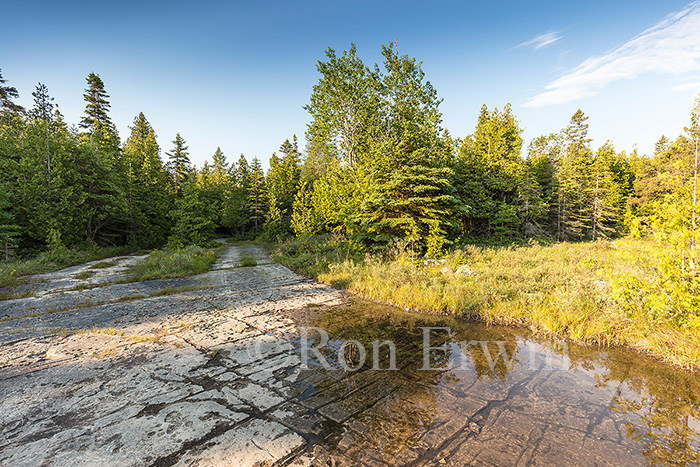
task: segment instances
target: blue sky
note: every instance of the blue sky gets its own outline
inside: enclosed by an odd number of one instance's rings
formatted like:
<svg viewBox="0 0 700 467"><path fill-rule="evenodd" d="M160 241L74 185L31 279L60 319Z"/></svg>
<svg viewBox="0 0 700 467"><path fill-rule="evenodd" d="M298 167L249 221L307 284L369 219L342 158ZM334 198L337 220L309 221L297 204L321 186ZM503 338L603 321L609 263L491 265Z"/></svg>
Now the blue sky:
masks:
<svg viewBox="0 0 700 467"><path fill-rule="evenodd" d="M380 46L398 39L399 51L421 60L427 77L442 98L443 125L460 138L472 132L482 103L492 108L510 103L523 128L526 145L533 137L561 130L579 107L589 116L589 134L596 148L610 138L618 150L653 152L653 144L663 134L675 138L688 123L694 97L700 92L700 3L683 1L594 1L585 2L537 1L384 1L333 2L329 1L153 2L74 2L66 0L59 2L8 2L3 5L3 26L0 30L0 67L5 78L20 91L20 103L31 108L31 93L38 81L46 84L69 123L78 123L84 107L82 99L87 74L93 70L104 80L112 105L111 115L124 141L133 118L142 110L157 132L163 153L168 150L177 131L188 141L192 161L199 166L220 146L230 161L242 153L264 161L295 133L303 146L308 115L303 109L318 78L316 64L329 46L340 52L356 42L359 56L370 66L380 60Z"/></svg>

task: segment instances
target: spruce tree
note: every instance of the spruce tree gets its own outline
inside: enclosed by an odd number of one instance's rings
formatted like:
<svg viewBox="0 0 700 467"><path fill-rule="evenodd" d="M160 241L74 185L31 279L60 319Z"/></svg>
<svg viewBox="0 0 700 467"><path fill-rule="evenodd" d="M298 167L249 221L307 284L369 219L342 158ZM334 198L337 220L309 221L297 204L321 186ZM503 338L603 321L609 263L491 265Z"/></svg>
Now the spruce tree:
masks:
<svg viewBox="0 0 700 467"><path fill-rule="evenodd" d="M612 144L608 141L597 151L591 165L591 183L589 200L591 217L590 226L590 236L591 240L607 239L615 234L620 220L620 202L621 194L618 186L615 182L611 166L615 162L616 155Z"/></svg>
<svg viewBox="0 0 700 467"><path fill-rule="evenodd" d="M592 232L591 220L593 217L592 212L591 194L594 187L591 169L593 158L589 143L587 117L579 108L572 117L568 126L564 131L565 147L559 170L559 188L562 195L559 236L559 240L580 240L590 236Z"/></svg>
<svg viewBox="0 0 700 467"><path fill-rule="evenodd" d="M250 182L248 190L248 203L250 207L250 216L252 227L254 232L260 232L265 218L267 205L265 181L263 170L258 159L254 157L250 172Z"/></svg>
<svg viewBox="0 0 700 467"><path fill-rule="evenodd" d="M180 191L182 185L186 179L188 174L191 169L191 164L189 158L188 148L185 143L185 140L181 137L180 133L177 133L175 138L172 142L174 146L173 151L166 153L169 157L169 161L167 165L173 181L175 189L178 193Z"/></svg>
<svg viewBox="0 0 700 467"><path fill-rule="evenodd" d="M372 172L373 183L360 207L358 215L352 218L360 240L372 248L381 248L394 239L404 239L420 250L426 246L431 236L434 242L443 242L447 232L455 228L454 216L450 213L459 213L462 207L455 195L452 179L452 169L446 166L449 159L449 147L441 135L441 114L438 107L441 101L431 83L424 80L424 74L419 63L406 55L400 56L394 46L381 48L384 58L384 73L380 74L382 114L384 118L380 125L383 136L380 142L373 147L370 165Z"/></svg>
<svg viewBox="0 0 700 467"><path fill-rule="evenodd" d="M163 244L167 238L169 225L169 217L170 206L168 178L160 154L160 149L153 129L142 112L134 120L130 135L123 149L124 157L127 168L127 181L126 192L129 208L129 223L130 241L137 244L151 247Z"/></svg>
<svg viewBox="0 0 700 467"><path fill-rule="evenodd" d="M520 154L522 145L521 130L509 104L501 111L497 109L490 111L486 106L482 106L474 133L466 138L462 144L456 165L455 184L463 203L471 207L463 221L464 233L474 236L493 236L501 238L510 238L519 233L519 204L520 184L523 180L523 164Z"/></svg>

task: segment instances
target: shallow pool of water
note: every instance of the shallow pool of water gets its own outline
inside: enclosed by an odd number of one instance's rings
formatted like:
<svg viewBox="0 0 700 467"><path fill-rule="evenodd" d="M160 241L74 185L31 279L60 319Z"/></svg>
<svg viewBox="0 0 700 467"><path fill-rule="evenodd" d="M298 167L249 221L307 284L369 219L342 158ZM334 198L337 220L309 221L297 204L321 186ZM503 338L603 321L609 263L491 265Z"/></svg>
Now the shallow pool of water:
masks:
<svg viewBox="0 0 700 467"><path fill-rule="evenodd" d="M676 370L628 350L578 346L537 337L525 330L470 323L449 318L416 315L353 299L345 306L325 310L314 320L305 345L310 367L302 372L299 382L305 389L300 398L307 405L337 423L329 424L318 441L328 454L349 463L367 465L695 465L700 463L700 376ZM324 332L329 336L327 344L322 342Z"/></svg>

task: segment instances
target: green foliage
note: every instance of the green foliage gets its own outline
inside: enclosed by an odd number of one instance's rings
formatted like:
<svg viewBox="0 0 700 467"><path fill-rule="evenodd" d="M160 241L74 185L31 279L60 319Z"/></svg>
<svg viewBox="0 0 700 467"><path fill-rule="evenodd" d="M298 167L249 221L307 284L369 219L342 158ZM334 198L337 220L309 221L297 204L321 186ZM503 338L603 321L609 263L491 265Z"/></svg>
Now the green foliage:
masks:
<svg viewBox="0 0 700 467"><path fill-rule="evenodd" d="M212 250L205 250L199 246L191 245L184 248L171 249L160 251L154 251L147 257L132 266L127 272L129 279L135 281L188 276L207 272L216 259L216 253Z"/></svg>
<svg viewBox="0 0 700 467"><path fill-rule="evenodd" d="M686 130L686 134L670 145L663 140L658 144L659 150L654 160L642 162L638 178L641 186L640 195L633 206L635 214L628 216L627 222L638 234L642 223L647 224L646 231L654 241L654 247L640 252L631 250L626 250L626 259L635 262L644 271L644 275L624 274L614 277L615 293L618 301L633 317L642 316L656 323L669 323L694 329L700 329L700 279L698 245L700 241L700 231L697 224L697 180L700 133L700 96L691 115L691 124ZM650 189L651 184L656 184L657 188Z"/></svg>
<svg viewBox="0 0 700 467"><path fill-rule="evenodd" d="M20 235L19 226L15 224L14 217L11 207L11 193L8 185L0 182L0 246L6 262L9 260L16 245L16 238Z"/></svg>
<svg viewBox="0 0 700 467"><path fill-rule="evenodd" d="M280 160L274 152L269 161L270 167L265 180L265 184L268 203L268 208L263 228L264 238L272 240L281 238L292 233L291 225L293 214L294 200L300 185L300 161L301 155L298 150L296 136L294 136L292 144L288 139L281 145L280 150L284 155Z"/></svg>
<svg viewBox="0 0 700 467"><path fill-rule="evenodd" d="M242 255L240 259L240 267L252 267L257 266L257 262L255 258L249 255Z"/></svg>
<svg viewBox="0 0 700 467"><path fill-rule="evenodd" d="M456 211L457 201L453 194L454 190L450 182L451 171L447 168L435 168L416 165L401 167L389 173L385 180L380 181L362 203L359 214L355 217L359 233L358 238L369 245L384 247L393 239L404 238L420 250L432 232L444 231L443 225L449 228L450 213Z"/></svg>
<svg viewBox="0 0 700 467"><path fill-rule="evenodd" d="M312 120L307 131L308 149L307 164L309 168L306 181L311 182L324 175L328 164L332 161L339 161L343 164L351 166L365 162L375 134L381 123L379 110L380 102L378 75L367 67L356 54L356 45L352 43L350 49L338 57L333 49L329 48L326 52L327 62L319 61L316 67L321 77L313 89L309 104L303 107L310 113Z"/></svg>
<svg viewBox="0 0 700 467"><path fill-rule="evenodd" d="M142 112L134 120L130 136L127 140L123 152L126 168L126 196L128 204L127 220L129 232L129 242L136 244L149 247L161 245L166 241L170 227L169 212L171 210L170 183L160 156L160 149L153 129Z"/></svg>
<svg viewBox="0 0 700 467"><path fill-rule="evenodd" d="M8 81L2 78L2 72L0 69L0 110L5 109L11 112L20 112L24 109L12 100L19 97L18 90L14 87L4 85Z"/></svg>
<svg viewBox="0 0 700 467"><path fill-rule="evenodd" d="M181 137L180 133L177 133L175 138L172 142L174 146L173 150L167 153L169 160L167 167L172 178L175 189L178 193L180 191L182 186L186 181L191 170L191 166L189 158L188 148L185 143L185 140Z"/></svg>
<svg viewBox="0 0 700 467"><path fill-rule="evenodd" d="M262 168L258 159L254 157L253 163L250 169L250 175L247 196L248 206L253 232L260 232L262 228L267 210L267 197L264 173Z"/></svg>
<svg viewBox="0 0 700 467"><path fill-rule="evenodd" d="M313 91L310 104L306 108L313 117L307 135L310 153L305 164L314 167L304 173L314 173L295 200L292 224L297 235L329 230L347 236L374 248L382 248L396 238L409 238L419 250L425 247L431 223L438 222L445 231L452 229L448 210L461 207L451 184L451 171L446 165L449 159L449 146L441 134L440 100L415 59L399 55L394 46L382 47L383 68L368 69L356 55L356 49L354 45L339 58L331 48L327 52L328 62L319 62L318 69L322 76ZM319 170L319 160L325 161Z"/></svg>
<svg viewBox="0 0 700 467"><path fill-rule="evenodd" d="M180 196L175 201L175 207L171 214L173 222L172 232L168 243L174 246L191 244L204 245L213 237L216 226L214 220L215 215L214 208L207 200L204 193L197 186L196 175L189 178L181 187Z"/></svg>
<svg viewBox="0 0 700 467"><path fill-rule="evenodd" d="M518 217L519 187L522 177L523 165L520 155L522 145L521 130L508 103L502 112L497 109L490 111L483 105L474 133L466 138L461 146L459 155L455 163L455 186L462 202L471 207L462 220L462 233L469 236L493 236L503 238L513 237L519 233L520 221ZM537 195L529 191L526 195L531 198Z"/></svg>

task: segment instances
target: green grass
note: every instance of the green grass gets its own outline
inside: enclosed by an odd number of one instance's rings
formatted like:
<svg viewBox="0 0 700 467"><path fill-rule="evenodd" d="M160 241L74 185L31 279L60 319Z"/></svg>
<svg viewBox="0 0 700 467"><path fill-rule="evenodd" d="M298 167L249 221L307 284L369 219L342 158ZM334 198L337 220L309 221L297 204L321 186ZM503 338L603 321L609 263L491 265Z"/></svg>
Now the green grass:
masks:
<svg viewBox="0 0 700 467"><path fill-rule="evenodd" d="M18 292L0 292L0 301L5 300L9 300L30 297L28 296L32 296L32 292L29 290L24 290L26 291Z"/></svg>
<svg viewBox="0 0 700 467"><path fill-rule="evenodd" d="M108 268L116 265L118 261L116 260L112 260L110 261L101 261L90 266L89 269L99 269Z"/></svg>
<svg viewBox="0 0 700 467"><path fill-rule="evenodd" d="M257 266L257 262L255 258L254 257L250 255L245 254L240 257L240 267L248 267Z"/></svg>
<svg viewBox="0 0 700 467"><path fill-rule="evenodd" d="M76 279L82 280L87 279L91 277L95 274L95 272L91 270L86 270L79 273L78 273L73 276Z"/></svg>
<svg viewBox="0 0 700 467"><path fill-rule="evenodd" d="M628 346L686 368L700 368L700 330L650 320L642 314L631 314L614 299L610 280L620 274L644 275L644 271L623 258L622 249L646 249L644 242L621 241L542 245L535 243L521 246L495 247L464 246L445 257L445 264L428 265L408 252L390 252L382 257L357 255L342 242L297 239L279 245L273 256L277 260L301 273L337 287L348 289L362 296L411 310L439 314L451 314L459 317L501 324L527 326L537 332L559 336L578 342ZM467 264L475 276L456 275L454 271L461 264Z"/></svg>
<svg viewBox="0 0 700 467"><path fill-rule="evenodd" d="M147 257L130 267L127 272L127 276L130 281L140 281L164 278L171 278L195 275L207 272L216 259L216 255L215 250L205 250L198 246L189 246L181 249L171 249L160 251L154 251Z"/></svg>
<svg viewBox="0 0 700 467"><path fill-rule="evenodd" d="M30 258L18 259L7 262L0 262L0 287L5 286L14 286L31 282L31 278L28 276L56 271L68 267L104 258L127 254L133 251L133 248L121 247L111 247L89 250L71 250L67 249L53 255L47 252L42 253L36 256Z"/></svg>

